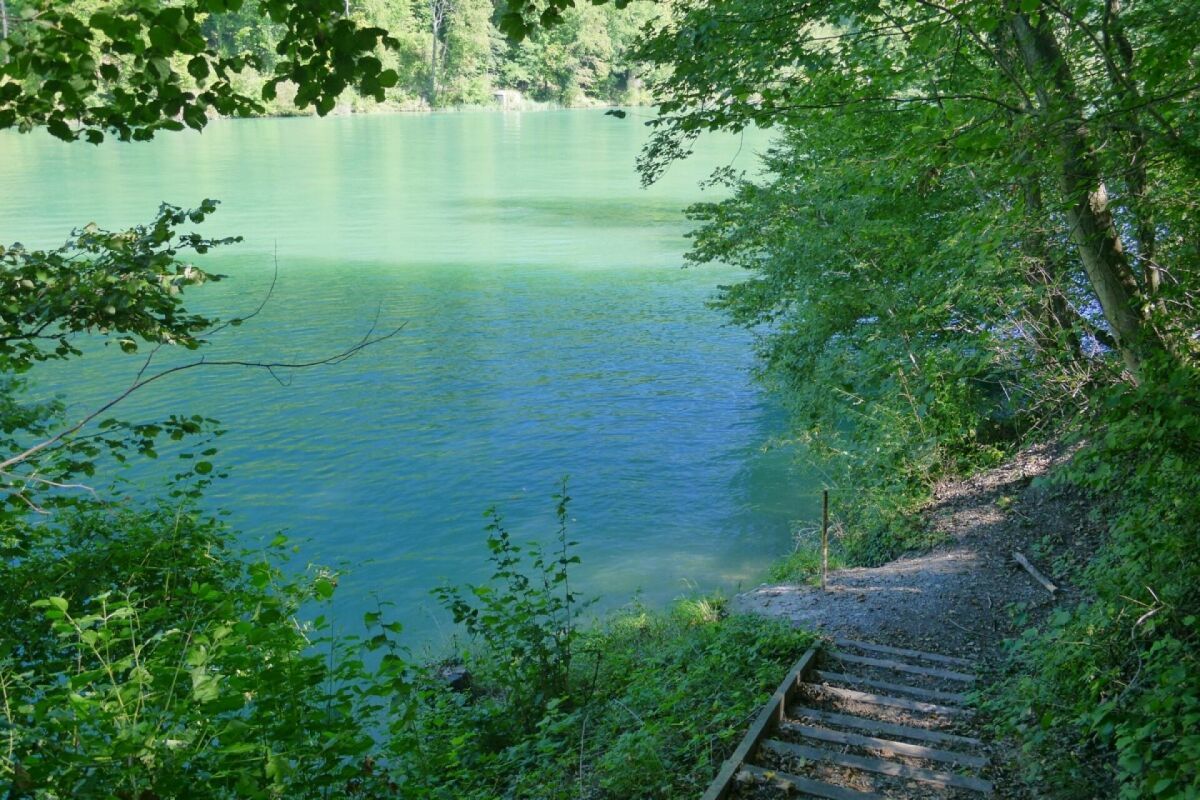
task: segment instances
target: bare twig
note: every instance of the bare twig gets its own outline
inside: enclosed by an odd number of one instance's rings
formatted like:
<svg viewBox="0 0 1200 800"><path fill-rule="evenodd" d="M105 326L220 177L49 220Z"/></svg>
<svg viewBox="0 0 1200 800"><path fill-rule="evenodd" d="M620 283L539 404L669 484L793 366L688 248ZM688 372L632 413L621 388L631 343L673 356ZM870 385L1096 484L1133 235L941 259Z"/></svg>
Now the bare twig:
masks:
<svg viewBox="0 0 1200 800"><path fill-rule="evenodd" d="M82 490L96 496L97 494L94 488L84 484L70 483L63 483L40 477L35 474L31 475L12 476L27 482L32 482L55 488L67 490ZM0 474L7 475L13 474L5 472Z"/></svg>
<svg viewBox="0 0 1200 800"><path fill-rule="evenodd" d="M263 369L279 381L276 370L301 370L321 366L340 364L368 347L387 341L401 332L407 323L402 324L383 334L375 335L376 326L374 322L358 343L334 355L302 362L264 362L235 359L209 360L203 357L191 362L164 369L151 375L137 378L127 389L83 417L79 422L47 439L32 446L23 451L0 462L0 473L8 471L11 467L26 461L32 456L57 444L67 437L79 431L102 414L113 408L144 387L172 375L201 367L237 367Z"/></svg>
<svg viewBox="0 0 1200 800"><path fill-rule="evenodd" d="M279 271L278 251L276 242L274 257L274 269L272 279L267 291L261 302L251 313L239 318L233 318L220 324L203 334L203 336L211 336L235 324L240 325L258 316L265 308L272 298L278 281Z"/></svg>

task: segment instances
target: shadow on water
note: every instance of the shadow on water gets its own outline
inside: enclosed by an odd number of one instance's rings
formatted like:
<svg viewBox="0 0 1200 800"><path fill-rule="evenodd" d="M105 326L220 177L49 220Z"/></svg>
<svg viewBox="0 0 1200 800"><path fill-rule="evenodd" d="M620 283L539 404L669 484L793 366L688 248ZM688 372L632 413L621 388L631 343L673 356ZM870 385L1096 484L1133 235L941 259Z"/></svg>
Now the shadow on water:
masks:
<svg viewBox="0 0 1200 800"><path fill-rule="evenodd" d="M557 198L483 199L467 199L461 202L463 219L479 222L506 222L537 225L575 224L590 227L599 225L612 228L677 226L684 221L684 213L676 200L644 197L613 199L561 197Z"/></svg>

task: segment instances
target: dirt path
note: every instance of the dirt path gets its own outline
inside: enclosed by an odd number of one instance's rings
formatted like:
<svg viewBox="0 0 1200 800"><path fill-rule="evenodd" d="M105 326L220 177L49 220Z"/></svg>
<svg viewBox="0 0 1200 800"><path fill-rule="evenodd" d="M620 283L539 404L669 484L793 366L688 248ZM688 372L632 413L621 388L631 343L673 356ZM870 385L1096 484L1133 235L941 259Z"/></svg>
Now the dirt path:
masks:
<svg viewBox="0 0 1200 800"><path fill-rule="evenodd" d="M926 524L951 538L928 554L902 558L878 568L853 568L831 572L828 592L810 586L764 585L737 596L733 610L782 617L823 633L951 655L987 663L997 656L1000 644L1056 603L1069 602L1076 590L1056 576L1054 565L1035 557L1034 544L1048 538L1054 551L1066 557L1087 551L1097 534L1096 524L1088 521L1089 502L1070 490L1029 485L1067 458L1065 452L1044 447L1030 448L1002 466L964 481L948 482L938 488L926 515ZM1011 559L1014 550L1025 553L1061 586L1059 600L1054 598ZM1025 613L1015 615L1013 603L1023 605Z"/></svg>

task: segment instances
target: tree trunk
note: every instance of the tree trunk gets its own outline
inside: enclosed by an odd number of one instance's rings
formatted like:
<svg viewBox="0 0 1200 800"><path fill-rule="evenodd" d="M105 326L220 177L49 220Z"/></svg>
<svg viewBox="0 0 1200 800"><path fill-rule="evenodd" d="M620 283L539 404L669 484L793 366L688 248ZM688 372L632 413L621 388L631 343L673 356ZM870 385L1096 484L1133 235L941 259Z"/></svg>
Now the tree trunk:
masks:
<svg viewBox="0 0 1200 800"><path fill-rule="evenodd" d="M432 107L436 102L438 88L437 79L438 57L438 43L439 21L436 11L432 16L431 29L430 87L429 103Z"/></svg>
<svg viewBox="0 0 1200 800"><path fill-rule="evenodd" d="M7 39L9 34L8 10L7 9L6 0L0 0L0 39Z"/></svg>
<svg viewBox="0 0 1200 800"><path fill-rule="evenodd" d="M1143 313L1143 300L1108 206L1107 188L1090 151L1089 132L1068 66L1052 33L1046 26L1047 13L1037 29L1033 28L1024 14L1017 13L1011 23L1026 69L1033 81L1040 104L1040 113L1058 127L1061 187L1067 203L1066 215L1070 239L1078 251L1085 271L1118 344L1119 353L1136 378L1147 355L1163 350L1156 334L1146 323Z"/></svg>

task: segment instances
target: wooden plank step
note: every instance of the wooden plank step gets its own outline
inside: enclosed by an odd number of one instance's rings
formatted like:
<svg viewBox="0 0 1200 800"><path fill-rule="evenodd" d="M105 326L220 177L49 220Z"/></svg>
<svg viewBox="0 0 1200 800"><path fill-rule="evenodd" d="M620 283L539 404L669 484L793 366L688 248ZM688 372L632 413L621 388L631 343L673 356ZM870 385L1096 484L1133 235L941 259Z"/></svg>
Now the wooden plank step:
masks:
<svg viewBox="0 0 1200 800"><path fill-rule="evenodd" d="M818 679L829 682L851 683L890 691L906 693L932 700L939 700L952 703L966 704L970 701L966 694L949 692L881 681L842 673L817 670L812 673Z"/></svg>
<svg viewBox="0 0 1200 800"><path fill-rule="evenodd" d="M947 788L959 788L990 794L993 787L989 781L956 773L942 772L875 758L847 754L771 739L763 741L761 746L765 749L782 755L817 761L821 761L855 769L932 784Z"/></svg>
<svg viewBox="0 0 1200 800"><path fill-rule="evenodd" d="M853 728L934 743L973 747L980 747L983 743L979 739L937 731L911 727L893 723L799 706L790 706L787 715L792 718L807 718L830 724Z"/></svg>
<svg viewBox="0 0 1200 800"><path fill-rule="evenodd" d="M968 683L972 683L976 680L975 675L929 667L924 667L896 661L854 655L836 651L830 651L830 657L843 662L876 667L895 671L927 676Z"/></svg>
<svg viewBox="0 0 1200 800"><path fill-rule="evenodd" d="M915 744L908 743L791 722L784 722L779 725L781 730L795 735L820 741L865 748L883 752L889 756L902 756L961 765L976 768L983 768L989 761L984 757L967 753L937 749Z"/></svg>
<svg viewBox="0 0 1200 800"><path fill-rule="evenodd" d="M887 706L927 714L937 714L949 717L970 716L970 710L920 701L875 694L824 684L807 684L823 692L828 693L845 699L869 704Z"/></svg>
<svg viewBox="0 0 1200 800"><path fill-rule="evenodd" d="M842 638L833 639L835 645L873 652L901 656L920 658L931 661L968 668L974 668L974 663L966 659L895 647Z"/></svg>
<svg viewBox="0 0 1200 800"><path fill-rule="evenodd" d="M855 790L779 771L766 769L748 764L743 766L736 778L740 781L752 781L770 783L789 792L798 790L812 796L829 800L887 800L883 795Z"/></svg>

